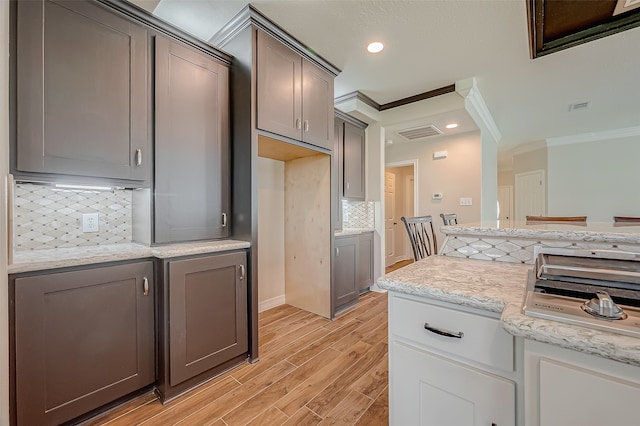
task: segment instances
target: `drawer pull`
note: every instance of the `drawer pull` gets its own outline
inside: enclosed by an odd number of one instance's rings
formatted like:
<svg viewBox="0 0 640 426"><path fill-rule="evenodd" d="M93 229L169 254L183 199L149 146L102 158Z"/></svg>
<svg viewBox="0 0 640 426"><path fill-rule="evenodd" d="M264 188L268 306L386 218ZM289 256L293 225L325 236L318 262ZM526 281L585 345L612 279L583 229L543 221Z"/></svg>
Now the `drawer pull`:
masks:
<svg viewBox="0 0 640 426"><path fill-rule="evenodd" d="M457 338L461 338L465 335L464 334L463 332L458 332L456 333L441 329L430 326L428 323L425 323L424 328L429 331L433 333L441 335L447 337Z"/></svg>
<svg viewBox="0 0 640 426"><path fill-rule="evenodd" d="M147 277L143 277L143 295L145 296L149 295L149 282Z"/></svg>
<svg viewBox="0 0 640 426"><path fill-rule="evenodd" d="M240 280L244 280L246 273L244 264L240 264L239 266L240 270Z"/></svg>

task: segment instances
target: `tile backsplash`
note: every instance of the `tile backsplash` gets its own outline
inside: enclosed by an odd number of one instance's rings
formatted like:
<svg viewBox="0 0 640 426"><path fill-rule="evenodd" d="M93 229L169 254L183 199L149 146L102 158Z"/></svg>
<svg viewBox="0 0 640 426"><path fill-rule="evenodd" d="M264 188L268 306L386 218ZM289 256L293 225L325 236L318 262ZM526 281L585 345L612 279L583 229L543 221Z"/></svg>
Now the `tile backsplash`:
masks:
<svg viewBox="0 0 640 426"><path fill-rule="evenodd" d="M13 221L14 251L102 245L107 244L130 243L132 239L132 190L97 190L57 188L53 186L24 183L16 183L13 204ZM82 233L82 217L83 213L99 213L99 232Z"/></svg>
<svg viewBox="0 0 640 426"><path fill-rule="evenodd" d="M375 218L374 203L365 201L354 201L342 200L343 212L343 228L364 228L373 229L375 226Z"/></svg>

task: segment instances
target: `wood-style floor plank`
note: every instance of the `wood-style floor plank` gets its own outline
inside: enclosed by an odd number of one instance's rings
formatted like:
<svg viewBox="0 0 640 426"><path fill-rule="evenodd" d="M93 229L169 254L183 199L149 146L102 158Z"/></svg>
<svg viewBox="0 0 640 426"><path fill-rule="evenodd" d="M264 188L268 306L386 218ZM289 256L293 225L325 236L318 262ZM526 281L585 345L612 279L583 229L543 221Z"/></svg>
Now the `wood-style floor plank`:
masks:
<svg viewBox="0 0 640 426"><path fill-rule="evenodd" d="M340 314L334 322L288 305L283 305L258 314L260 359L253 364L245 363L227 372L163 406L152 393L145 394L127 403L84 422L81 426L168 425L227 426L264 425L309 426L322 424L370 426L388 425L387 293L370 292L360 296L359 304Z"/></svg>

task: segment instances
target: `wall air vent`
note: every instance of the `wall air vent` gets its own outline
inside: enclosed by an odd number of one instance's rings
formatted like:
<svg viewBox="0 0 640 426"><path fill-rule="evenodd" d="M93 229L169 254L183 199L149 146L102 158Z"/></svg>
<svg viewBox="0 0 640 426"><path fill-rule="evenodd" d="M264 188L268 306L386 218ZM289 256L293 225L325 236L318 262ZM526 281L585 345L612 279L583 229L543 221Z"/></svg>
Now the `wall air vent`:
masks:
<svg viewBox="0 0 640 426"><path fill-rule="evenodd" d="M434 125L425 125L421 126L402 130L395 132L399 135L409 140L413 140L425 138L442 135L444 133Z"/></svg>
<svg viewBox="0 0 640 426"><path fill-rule="evenodd" d="M569 106L569 110L570 112L572 111L586 109L590 106L590 102L588 101L584 102L582 102L570 104Z"/></svg>

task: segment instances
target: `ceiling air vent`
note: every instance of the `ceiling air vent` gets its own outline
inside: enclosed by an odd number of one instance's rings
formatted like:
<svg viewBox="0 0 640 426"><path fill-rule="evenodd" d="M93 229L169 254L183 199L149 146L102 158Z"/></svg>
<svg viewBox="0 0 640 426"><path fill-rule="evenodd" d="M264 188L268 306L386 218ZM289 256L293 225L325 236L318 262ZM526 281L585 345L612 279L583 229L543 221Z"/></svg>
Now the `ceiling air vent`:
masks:
<svg viewBox="0 0 640 426"><path fill-rule="evenodd" d="M569 106L569 110L570 112L572 111L585 109L589 107L590 103L589 101L585 101L587 102L582 102L570 104Z"/></svg>
<svg viewBox="0 0 640 426"><path fill-rule="evenodd" d="M413 128L401 130L396 132L399 135L409 140L413 140L442 135L443 132L433 125L426 125Z"/></svg>

